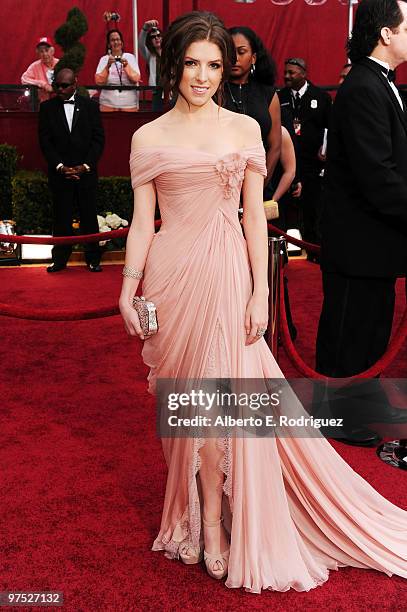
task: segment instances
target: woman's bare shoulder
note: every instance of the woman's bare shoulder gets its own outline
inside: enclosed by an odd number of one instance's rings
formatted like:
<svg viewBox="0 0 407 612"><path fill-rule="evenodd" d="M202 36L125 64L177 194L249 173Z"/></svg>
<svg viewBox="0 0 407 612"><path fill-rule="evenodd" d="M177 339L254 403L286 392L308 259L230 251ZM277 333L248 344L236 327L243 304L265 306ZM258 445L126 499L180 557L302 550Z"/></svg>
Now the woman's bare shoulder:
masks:
<svg viewBox="0 0 407 612"><path fill-rule="evenodd" d="M137 130L134 133L132 139L132 148L147 146L152 146L161 144L165 133L165 127L167 123L167 112L156 119L143 125Z"/></svg>
<svg viewBox="0 0 407 612"><path fill-rule="evenodd" d="M257 121L251 117L243 114L233 113L236 115L233 121L233 129L237 130L240 136L241 141L243 146L253 146L261 142L261 132L260 127Z"/></svg>
<svg viewBox="0 0 407 612"><path fill-rule="evenodd" d="M259 124L256 120L246 115L234 112L224 108L220 108L220 116L223 120L223 124L225 131L224 135L226 135L240 147L253 146L261 142L261 133Z"/></svg>
<svg viewBox="0 0 407 612"><path fill-rule="evenodd" d="M255 134L260 133L260 127L257 121L251 117L247 115L243 114L237 114L236 112L236 116L235 120L238 125L242 129L248 134Z"/></svg>

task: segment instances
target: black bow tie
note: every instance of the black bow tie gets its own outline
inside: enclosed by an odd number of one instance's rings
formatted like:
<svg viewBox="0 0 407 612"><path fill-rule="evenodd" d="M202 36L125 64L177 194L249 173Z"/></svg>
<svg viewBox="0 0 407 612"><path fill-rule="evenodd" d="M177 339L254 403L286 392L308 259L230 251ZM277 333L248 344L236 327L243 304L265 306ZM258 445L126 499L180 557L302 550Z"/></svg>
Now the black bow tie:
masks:
<svg viewBox="0 0 407 612"><path fill-rule="evenodd" d="M63 102L64 106L65 104L69 104L74 105L75 103L75 101L73 100L64 100Z"/></svg>
<svg viewBox="0 0 407 612"><path fill-rule="evenodd" d="M384 67L382 70L382 72L389 82L394 82L396 73L395 74L395 70L390 69L386 70Z"/></svg>

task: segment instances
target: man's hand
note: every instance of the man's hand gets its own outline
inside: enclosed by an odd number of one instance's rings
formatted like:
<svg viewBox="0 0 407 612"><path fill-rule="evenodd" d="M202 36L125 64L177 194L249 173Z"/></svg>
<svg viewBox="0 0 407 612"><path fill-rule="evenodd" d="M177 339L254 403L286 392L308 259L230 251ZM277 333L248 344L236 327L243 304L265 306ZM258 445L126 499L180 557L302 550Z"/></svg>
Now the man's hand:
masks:
<svg viewBox="0 0 407 612"><path fill-rule="evenodd" d="M60 167L58 171L59 172L64 175L68 175L73 173L73 168L64 165Z"/></svg>
<svg viewBox="0 0 407 612"><path fill-rule="evenodd" d="M321 146L318 152L318 159L323 162L327 161L326 160L326 154L323 154L323 146Z"/></svg>
<svg viewBox="0 0 407 612"><path fill-rule="evenodd" d="M300 182L298 182L295 186L291 193L292 197L297 198L298 198L301 196L302 188L302 183Z"/></svg>
<svg viewBox="0 0 407 612"><path fill-rule="evenodd" d="M73 167L69 167L64 165L59 170L59 171L66 179L71 180L78 180L81 178L80 177L76 169L80 167L80 166Z"/></svg>
<svg viewBox="0 0 407 612"><path fill-rule="evenodd" d="M73 170L76 175L80 175L85 173L87 172L86 167L82 164L73 167Z"/></svg>

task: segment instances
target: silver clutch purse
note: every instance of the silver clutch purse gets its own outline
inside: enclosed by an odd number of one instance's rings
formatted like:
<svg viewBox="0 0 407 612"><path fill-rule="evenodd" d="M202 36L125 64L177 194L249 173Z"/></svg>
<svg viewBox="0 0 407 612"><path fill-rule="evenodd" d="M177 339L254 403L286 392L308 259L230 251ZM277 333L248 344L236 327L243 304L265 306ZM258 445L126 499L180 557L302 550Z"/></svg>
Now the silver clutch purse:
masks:
<svg viewBox="0 0 407 612"><path fill-rule="evenodd" d="M156 308L154 303L146 300L144 296L135 296L133 299L133 307L137 312L144 337L147 339L158 332L158 324L157 317Z"/></svg>

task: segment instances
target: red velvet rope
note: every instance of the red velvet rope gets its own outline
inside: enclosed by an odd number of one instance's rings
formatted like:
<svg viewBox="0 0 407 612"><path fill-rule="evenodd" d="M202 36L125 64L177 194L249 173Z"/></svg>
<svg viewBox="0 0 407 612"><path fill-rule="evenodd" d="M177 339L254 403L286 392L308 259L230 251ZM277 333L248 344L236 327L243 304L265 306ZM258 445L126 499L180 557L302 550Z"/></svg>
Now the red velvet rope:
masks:
<svg viewBox="0 0 407 612"><path fill-rule="evenodd" d="M13 306L4 303L0 303L0 316L5 316L31 320L54 321L64 321L83 320L109 317L119 314L119 309L117 305L110 306L92 309L81 309L74 311L64 309L60 309L52 311L32 308L28 309L20 306ZM129 229L125 229L117 230L95 234L69 237L43 238L27 236L17 236L0 234L0 241L29 244L56 244L58 243L71 244L79 242L88 242L127 236ZM162 221L155 221L155 228L160 225Z"/></svg>
<svg viewBox="0 0 407 612"><path fill-rule="evenodd" d="M117 238L121 238L127 236L129 229L127 228L117 230L113 230L109 232L102 232L94 234L70 236L66 237L50 237L20 236L0 234L0 242L23 244L71 244L93 242Z"/></svg>
<svg viewBox="0 0 407 612"><path fill-rule="evenodd" d="M54 244L79 244L104 240L109 240L117 238L123 238L127 236L129 228L115 230L93 234L62 237L50 237L20 236L4 234L0 234L0 242L23 244L45 244L49 245ZM290 236L283 231L269 223L268 222L267 227L274 234L284 236L288 242L305 249L310 252L320 253L320 247L311 243L300 240ZM155 220L155 228L161 226L161 220Z"/></svg>
<svg viewBox="0 0 407 612"><path fill-rule="evenodd" d="M284 294L283 275L282 265L280 261L280 299L279 306L280 310L279 314L281 338L284 349L292 364L298 371L302 375L308 378L334 382L338 382L338 378L325 376L315 371L306 364L295 348L290 335L286 315ZM389 366L401 349L407 335L407 308L406 308L398 328L389 344L387 349L383 356L373 365L363 372L351 377L347 377L348 381L364 378L372 378L378 375Z"/></svg>
<svg viewBox="0 0 407 612"><path fill-rule="evenodd" d="M117 305L91 309L79 309L74 311L65 309L61 309L50 311L43 309L38 309L32 308L28 309L20 306L12 306L8 304L0 303L0 315L14 318L44 321L71 321L93 319L113 316L119 314L119 309Z"/></svg>
<svg viewBox="0 0 407 612"><path fill-rule="evenodd" d="M306 250L314 253L319 254L321 249L320 246L304 241L295 238L286 233L282 230L276 227L270 223L267 224L268 229L271 233L283 236L286 240L288 242L305 249Z"/></svg>
<svg viewBox="0 0 407 612"><path fill-rule="evenodd" d="M46 311L38 309L27 308L0 303L0 315L31 320L56 321L82 320L107 317L116 315L120 312L116 305L102 308L71 311L63 309L52 311ZM25 236L19 236L0 234L0 242L6 242L30 244L66 244L83 243L127 236L129 229L125 228L120 230L114 230L110 232L78 236L45 238ZM307 377L327 380L328 378L311 369L302 359L296 350L291 340L286 319L283 287L280 287L280 328L284 347L291 361L300 373ZM388 366L395 357L402 345L407 334L407 308L397 331L385 354L375 365L357 376L358 378L375 376ZM271 224L268 224L268 230L283 236L289 241L314 252L319 252L320 248L316 245L304 242L291 237ZM154 227L160 227L161 221L157 220ZM281 284L283 281L283 274L281 270Z"/></svg>

